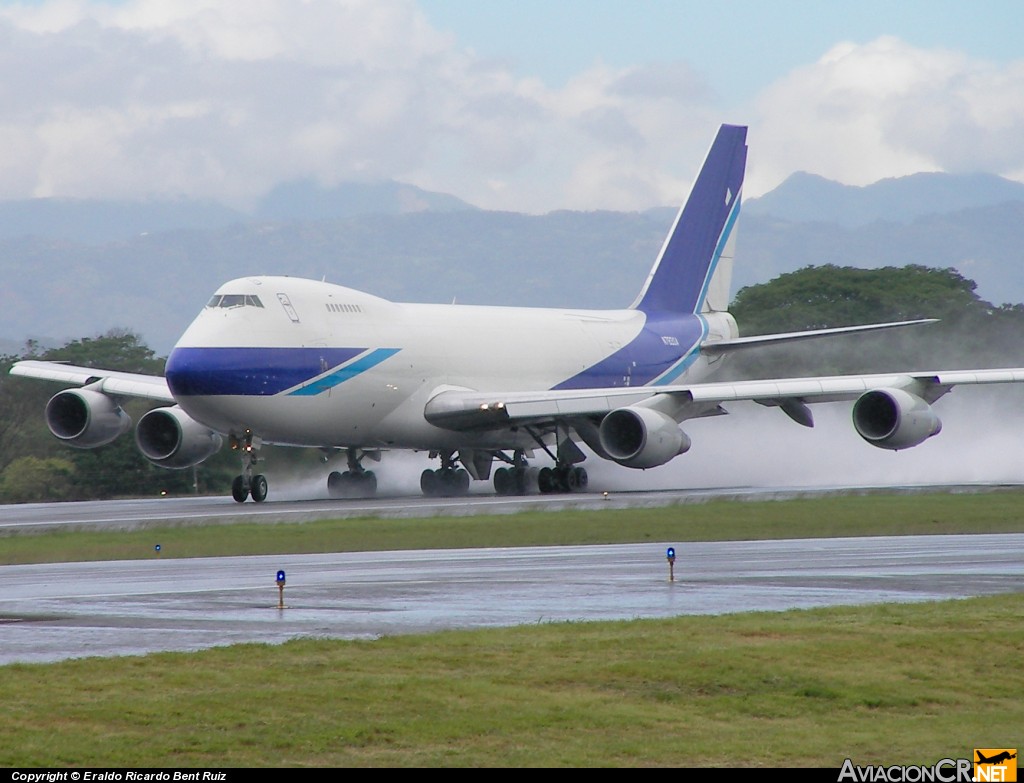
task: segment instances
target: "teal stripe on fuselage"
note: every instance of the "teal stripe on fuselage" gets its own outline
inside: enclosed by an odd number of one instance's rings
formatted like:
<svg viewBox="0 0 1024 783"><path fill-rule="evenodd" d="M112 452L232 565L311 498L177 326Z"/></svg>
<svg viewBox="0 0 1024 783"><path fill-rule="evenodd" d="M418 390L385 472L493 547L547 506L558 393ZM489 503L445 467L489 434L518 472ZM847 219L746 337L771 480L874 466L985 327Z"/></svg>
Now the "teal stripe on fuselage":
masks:
<svg viewBox="0 0 1024 783"><path fill-rule="evenodd" d="M315 380L308 384L288 393L288 396L315 396L331 389L371 369L397 353L401 349L377 349L356 360Z"/></svg>
<svg viewBox="0 0 1024 783"><path fill-rule="evenodd" d="M701 334L699 338L681 359L658 378L651 382L651 386L668 385L674 382L696 361L700 353L700 346L706 338L709 332L709 326L704 316L697 315L701 328Z"/></svg>

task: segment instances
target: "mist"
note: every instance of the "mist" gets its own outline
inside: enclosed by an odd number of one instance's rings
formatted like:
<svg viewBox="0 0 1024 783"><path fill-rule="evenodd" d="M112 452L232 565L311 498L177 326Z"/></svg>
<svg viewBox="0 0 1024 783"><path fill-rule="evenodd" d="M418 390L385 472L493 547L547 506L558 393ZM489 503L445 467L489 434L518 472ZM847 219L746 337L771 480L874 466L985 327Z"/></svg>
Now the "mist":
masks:
<svg viewBox="0 0 1024 783"><path fill-rule="evenodd" d="M321 460L303 460L302 464L283 465L270 453L265 464L265 471L271 486L271 497L275 500L307 500L328 498L327 477L331 471L345 471L347 467L346 457L342 451L325 462ZM374 472L377 478L377 497L397 497L421 494L420 485L420 475L424 469L439 467L439 460L430 460L426 452L403 451L382 451L380 463L364 457L363 467ZM493 491L490 482L474 482L471 491Z"/></svg>
<svg viewBox="0 0 1024 783"><path fill-rule="evenodd" d="M588 453L589 492L734 488L795 489L988 484L1015 484L1024 482L1024 412L1018 389L959 387L932 406L943 422L942 432L916 447L896 452L870 446L857 435L851 423L852 402L814 405L815 427L811 429L794 424L781 410L750 403L731 403L729 415L684 421L682 427L692 440L691 450L663 466L643 471L625 468ZM326 499L327 475L333 470L346 470L345 458L341 453L327 462L317 461L276 469L272 454L265 465L274 500ZM366 459L363 466L377 473L379 497L420 496L420 472L440 465L424 452L384 451L379 463ZM493 494L492 482L472 482L470 494ZM529 462L538 468L550 464L549 457L538 450Z"/></svg>
<svg viewBox="0 0 1024 783"><path fill-rule="evenodd" d="M630 470L596 460L587 460L591 488L612 490L645 489L689 489L731 487L781 488L866 487L1019 483L1024 481L1024 444L1019 434L1024 423L1020 396L1007 389L958 388L935 403L933 409L942 421L942 432L916 447L896 452L869 446L854 430L851 418L852 403L831 403L814 405L815 428L805 428L791 421L781 410L750 403L729 405L730 415L683 422L682 426L694 443L689 451L664 466L646 471Z"/></svg>

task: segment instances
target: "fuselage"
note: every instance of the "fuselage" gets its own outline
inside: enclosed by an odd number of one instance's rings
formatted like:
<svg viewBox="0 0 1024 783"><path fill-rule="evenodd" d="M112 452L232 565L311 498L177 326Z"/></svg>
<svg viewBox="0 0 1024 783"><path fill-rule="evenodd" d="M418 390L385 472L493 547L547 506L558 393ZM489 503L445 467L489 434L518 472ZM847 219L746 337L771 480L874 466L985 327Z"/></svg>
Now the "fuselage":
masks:
<svg viewBox="0 0 1024 783"><path fill-rule="evenodd" d="M283 277L253 277L234 280L221 287L179 340L168 360L165 377L176 400L193 418L225 435L250 430L266 441L300 446L435 449L474 446L511 449L527 436L513 432L455 433L430 425L423 416L424 406L435 394L448 389L512 391L633 386L679 382L705 375L709 365L698 349L702 342L735 335L735 323L726 313L650 317L640 310L580 310L396 303L362 292L323 282Z"/></svg>

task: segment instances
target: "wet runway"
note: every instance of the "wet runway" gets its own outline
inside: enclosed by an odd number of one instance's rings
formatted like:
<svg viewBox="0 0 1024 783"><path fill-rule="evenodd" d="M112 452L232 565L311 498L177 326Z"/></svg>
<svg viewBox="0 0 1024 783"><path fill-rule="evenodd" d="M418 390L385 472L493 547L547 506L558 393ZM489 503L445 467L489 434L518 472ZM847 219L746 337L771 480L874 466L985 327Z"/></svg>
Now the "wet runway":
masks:
<svg viewBox="0 0 1024 783"><path fill-rule="evenodd" d="M239 522L300 522L326 518L463 516L478 514L508 514L528 510L557 510L591 508L617 508L670 505L674 503L699 502L712 498L780 496L780 491L741 487L726 489L700 489L594 493L500 497L490 493L454 498L426 498L419 494L388 496L356 500L322 499L273 499L261 504L250 502L238 504L229 497L185 497L55 503L0 505L0 533L45 532L60 529L132 529L180 524L223 524Z"/></svg>
<svg viewBox="0 0 1024 783"><path fill-rule="evenodd" d="M872 487L822 486L818 488L745 486L577 493L565 495L529 495L518 497L500 497L487 493L457 498L426 498L418 494L383 496L368 500L296 499L276 497L261 504L249 502L240 505L228 497L184 497L97 501L0 505L0 535L8 534L82 529L123 530L176 525L229 524L241 521L274 523L311 521L324 518L373 517L385 518L511 514L523 511L581 509L591 510L653 507L721 500L775 500L838 494L942 492L985 492L1019 489L1021 485L984 483Z"/></svg>
<svg viewBox="0 0 1024 783"><path fill-rule="evenodd" d="M1024 590L1024 534L906 537L696 543L677 546L676 582L669 582L664 543L574 547L554 547L157 560L0 567L0 663L52 661L73 657L136 654L162 650L192 650L244 641L279 642L298 637L366 638L443 629L488 627L563 621L647 618L882 602L931 600ZM287 570L286 608L278 609L277 569Z"/></svg>

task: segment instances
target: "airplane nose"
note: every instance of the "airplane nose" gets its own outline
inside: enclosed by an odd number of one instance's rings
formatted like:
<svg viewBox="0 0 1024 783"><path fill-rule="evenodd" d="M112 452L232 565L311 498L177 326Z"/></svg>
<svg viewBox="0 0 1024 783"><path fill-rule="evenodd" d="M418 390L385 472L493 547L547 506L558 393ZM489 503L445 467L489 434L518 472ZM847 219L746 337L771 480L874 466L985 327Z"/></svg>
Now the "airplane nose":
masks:
<svg viewBox="0 0 1024 783"><path fill-rule="evenodd" d="M242 348L176 346L171 352L166 363L165 376L169 387L174 397L260 394L265 393L266 377L274 363L261 364L262 351Z"/></svg>
<svg viewBox="0 0 1024 783"><path fill-rule="evenodd" d="M379 349L368 354L362 364L354 364L352 360L368 352L362 348L331 349L292 347L218 347L176 346L168 358L164 375L173 396L218 396L223 395L266 396L289 392L306 395L318 393L376 364L395 353L395 349ZM328 369L345 365L347 369L334 374L320 383L310 384Z"/></svg>
<svg viewBox="0 0 1024 783"><path fill-rule="evenodd" d="M200 384L196 366L190 359L187 349L175 347L168 357L165 368L165 377L170 391L176 398L182 396L191 396L199 393Z"/></svg>

